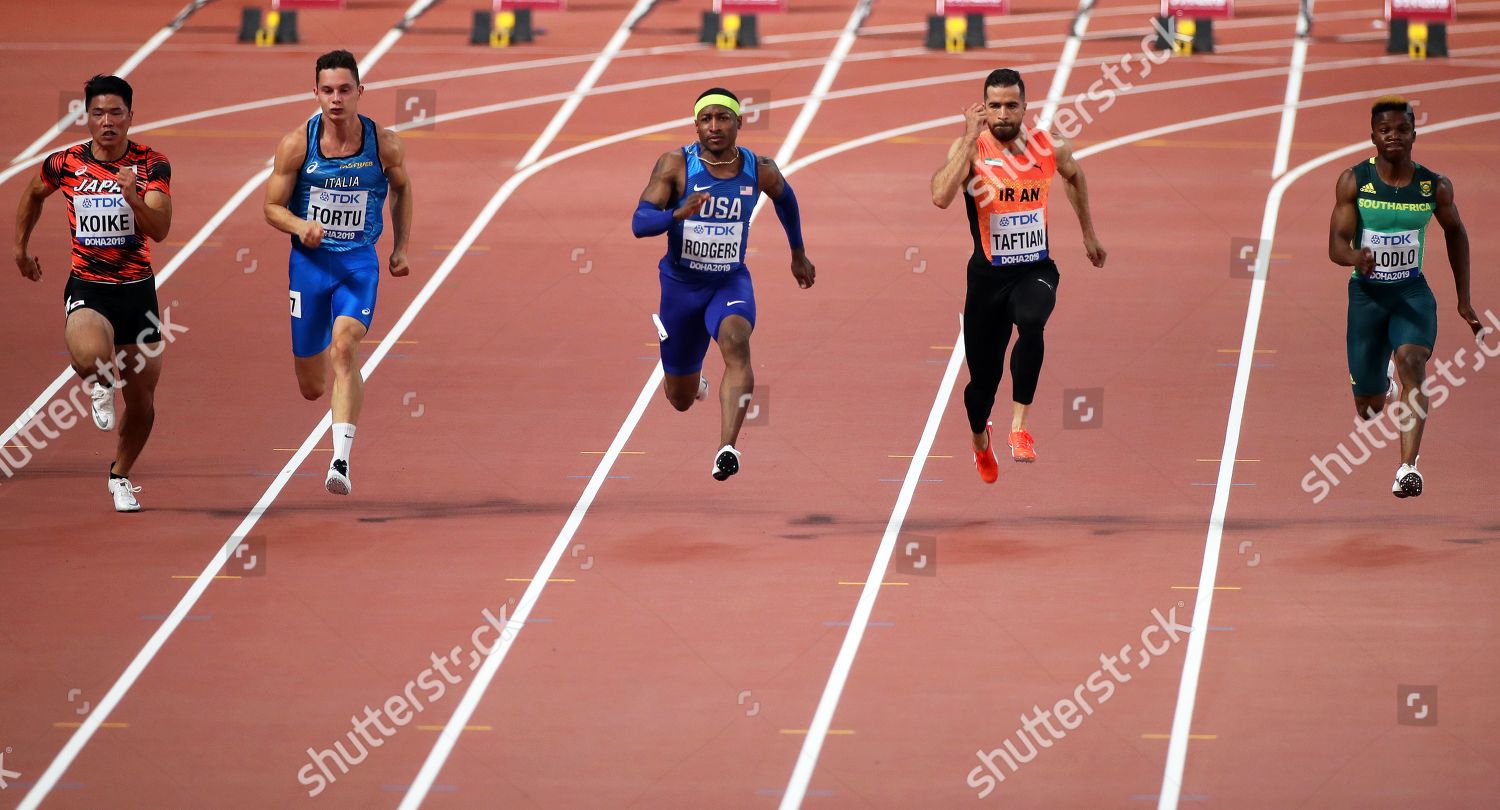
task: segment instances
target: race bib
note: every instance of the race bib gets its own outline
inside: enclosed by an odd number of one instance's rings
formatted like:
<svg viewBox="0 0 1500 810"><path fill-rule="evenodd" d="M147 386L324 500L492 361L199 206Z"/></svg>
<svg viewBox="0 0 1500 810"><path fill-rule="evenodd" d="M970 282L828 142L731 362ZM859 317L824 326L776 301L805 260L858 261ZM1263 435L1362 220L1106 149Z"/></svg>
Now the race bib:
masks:
<svg viewBox="0 0 1500 810"><path fill-rule="evenodd" d="M364 234L368 199L368 189L329 189L316 187L309 190L307 220L320 223L325 229L325 235L336 239L353 240Z"/></svg>
<svg viewBox="0 0 1500 810"><path fill-rule="evenodd" d="M76 224L75 237L79 244L92 247L127 246L135 236L136 226L133 212L121 193L110 194L75 195L73 202Z"/></svg>
<svg viewBox="0 0 1500 810"><path fill-rule="evenodd" d="M683 265L694 270L721 272L731 270L731 265L741 262L740 246L743 240L743 222L711 222L687 220L683 227L680 258Z"/></svg>
<svg viewBox="0 0 1500 810"><path fill-rule="evenodd" d="M1365 229L1362 235L1361 245L1371 250L1375 260L1375 268L1370 278L1386 281L1400 280L1416 275L1420 270L1420 256L1421 252L1420 231L1415 230L1386 233Z"/></svg>
<svg viewBox="0 0 1500 810"><path fill-rule="evenodd" d="M1048 257L1045 209L1040 208L1035 210L990 214L990 249L992 265L1001 266L1040 261Z"/></svg>

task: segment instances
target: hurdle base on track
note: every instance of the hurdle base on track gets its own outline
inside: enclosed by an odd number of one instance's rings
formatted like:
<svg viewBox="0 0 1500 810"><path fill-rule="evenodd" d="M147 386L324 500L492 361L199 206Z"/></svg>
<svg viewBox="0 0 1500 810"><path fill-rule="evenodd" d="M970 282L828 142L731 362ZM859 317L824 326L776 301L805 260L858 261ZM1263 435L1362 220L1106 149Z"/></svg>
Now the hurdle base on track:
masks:
<svg viewBox="0 0 1500 810"><path fill-rule="evenodd" d="M704 11L701 18L698 40L701 44L714 45L722 50L730 50L741 47L759 47L758 28L758 16L754 14L722 14L710 11Z"/></svg>
<svg viewBox="0 0 1500 810"><path fill-rule="evenodd" d="M534 42L535 36L531 8L504 11L497 15L489 11L478 10L473 12L470 37L470 45L485 45L493 47L507 47L514 44Z"/></svg>
<svg viewBox="0 0 1500 810"><path fill-rule="evenodd" d="M1153 26L1156 35L1151 46L1156 50L1163 51L1171 50L1176 54L1185 56L1194 53L1213 53L1215 49L1213 30L1213 20L1208 18L1182 19L1179 26L1179 17L1157 16L1153 18L1158 25ZM1179 41L1175 36L1170 39L1163 35L1163 30L1175 34L1180 31L1192 39Z"/></svg>
<svg viewBox="0 0 1500 810"><path fill-rule="evenodd" d="M300 40L298 25L298 13L294 10L264 13L259 7L242 7L241 19L237 39L238 43L265 46L281 44L298 44Z"/></svg>
<svg viewBox="0 0 1500 810"><path fill-rule="evenodd" d="M924 47L933 50L945 50L956 53L971 48L982 49L986 47L986 39L984 17L983 13L969 13L961 17L949 17L942 15L928 15Z"/></svg>
<svg viewBox="0 0 1500 810"><path fill-rule="evenodd" d="M1419 55L1410 35L1410 21L1406 19L1394 19L1389 21L1388 38L1386 52L1391 55L1405 53L1416 59L1431 57L1448 57L1448 49L1445 23L1427 23L1426 28L1427 35L1424 47Z"/></svg>

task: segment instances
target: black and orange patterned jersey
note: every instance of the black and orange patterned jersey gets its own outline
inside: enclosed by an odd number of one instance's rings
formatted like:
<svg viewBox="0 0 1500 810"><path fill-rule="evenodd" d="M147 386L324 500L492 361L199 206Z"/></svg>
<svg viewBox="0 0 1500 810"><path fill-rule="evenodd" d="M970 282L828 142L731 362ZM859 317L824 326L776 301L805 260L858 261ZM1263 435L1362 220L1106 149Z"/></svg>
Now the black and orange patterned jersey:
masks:
<svg viewBox="0 0 1500 810"><path fill-rule="evenodd" d="M148 278L152 275L150 249L146 237L138 231L134 213L124 198L116 178L118 171L128 166L135 166L138 193L143 196L151 190L170 195L171 168L166 156L132 140L118 161L102 162L94 158L89 141L49 155L42 165L41 176L49 189L62 189L66 201L72 244L72 275L90 281L123 283Z"/></svg>

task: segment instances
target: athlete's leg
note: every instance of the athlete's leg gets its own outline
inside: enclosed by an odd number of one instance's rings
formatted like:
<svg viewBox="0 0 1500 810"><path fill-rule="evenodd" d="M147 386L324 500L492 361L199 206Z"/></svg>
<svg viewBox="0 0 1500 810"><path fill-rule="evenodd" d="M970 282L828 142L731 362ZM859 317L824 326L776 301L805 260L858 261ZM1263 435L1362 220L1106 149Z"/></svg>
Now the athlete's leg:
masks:
<svg viewBox="0 0 1500 810"><path fill-rule="evenodd" d="M724 318L719 325L717 340L725 365L720 394L721 406L721 445L736 445L745 414L754 390L754 375L750 359L750 338L753 328L749 320L739 315L731 315Z"/></svg>
<svg viewBox="0 0 1500 810"><path fill-rule="evenodd" d="M363 381L359 370L358 353L361 342L367 331L365 325L355 318L341 315L334 320L332 342L326 353L333 370L332 410L334 423L357 423L363 400Z"/></svg>
<svg viewBox="0 0 1500 810"><path fill-rule="evenodd" d="M332 303L334 287L328 273L318 264L318 255L293 248L289 256L290 321L295 373L301 395L309 401L319 400L326 392L328 372L327 351L331 341L333 320Z"/></svg>
<svg viewBox="0 0 1500 810"><path fill-rule="evenodd" d="M1395 364L1400 387L1400 401L1406 404L1411 416L1399 425L1402 433L1402 463L1415 465L1428 413L1429 401L1422 388L1426 374L1426 366L1437 336L1437 314L1435 298L1425 280L1421 276L1400 283L1394 291L1400 297L1390 316L1388 340L1395 348Z"/></svg>
<svg viewBox="0 0 1500 810"><path fill-rule="evenodd" d="M975 451L982 452L988 448L987 426L1003 371L1005 353L1011 337L1012 324L1003 302L1006 288L1000 284L978 283L971 279L965 301L963 331L970 381L964 389L964 401Z"/></svg>
<svg viewBox="0 0 1500 810"><path fill-rule="evenodd" d="M116 459L110 471L117 475L128 477L134 464L148 440L154 425L154 395L162 369L161 345L160 341L152 343L125 347L125 354L120 369L123 400L125 407L120 422Z"/></svg>
<svg viewBox="0 0 1500 810"><path fill-rule="evenodd" d="M1059 276L1054 268L1039 269L1036 275L1019 281L1009 297L1010 319L1015 323L1017 335L1010 362L1013 390L1013 407L1011 431L1025 430L1027 413L1033 401L1044 357L1044 328L1056 304L1056 290Z"/></svg>
<svg viewBox="0 0 1500 810"><path fill-rule="evenodd" d="M71 365L80 378L87 379L92 375L97 375L99 384L111 385L116 373L113 367L115 344L114 328L104 314L93 309L79 308L68 315L65 325L65 341L70 354Z"/></svg>
<svg viewBox="0 0 1500 810"><path fill-rule="evenodd" d="M1389 339L1389 326L1390 314L1383 305L1372 297L1361 282L1351 279L1349 283L1349 301L1346 332L1346 352L1353 396L1357 417L1368 420L1378 417L1385 407L1389 383L1386 375L1392 349Z"/></svg>
<svg viewBox="0 0 1500 810"><path fill-rule="evenodd" d="M712 288L686 283L662 274L660 278L661 294L658 316L667 335L660 343L660 353L665 375L663 391L670 404L678 411L686 411L696 399L701 383L703 357L707 350L710 334L704 323L705 312L711 298Z"/></svg>
<svg viewBox="0 0 1500 810"><path fill-rule="evenodd" d="M1426 372L1426 367L1431 351L1427 346L1405 344L1398 347L1395 354L1397 372L1400 385L1400 401L1406 404L1410 417L1400 421L1402 464L1414 464L1418 455L1429 404L1428 398L1421 388Z"/></svg>

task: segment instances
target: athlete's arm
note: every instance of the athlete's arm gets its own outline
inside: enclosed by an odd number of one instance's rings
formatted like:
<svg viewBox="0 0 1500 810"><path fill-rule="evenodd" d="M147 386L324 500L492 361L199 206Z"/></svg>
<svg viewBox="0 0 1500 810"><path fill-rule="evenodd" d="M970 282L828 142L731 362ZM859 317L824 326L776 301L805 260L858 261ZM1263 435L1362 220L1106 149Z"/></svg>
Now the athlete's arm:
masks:
<svg viewBox="0 0 1500 810"><path fill-rule="evenodd" d="M379 156L389 184L389 203L394 234L394 242L389 261L389 270L392 276L406 276L410 269L406 259L414 205L410 180L404 162L404 146L398 134L390 130L381 130L379 134Z"/></svg>
<svg viewBox="0 0 1500 810"><path fill-rule="evenodd" d="M1439 177L1434 215L1444 230L1446 245L1457 291L1458 311L1474 333L1478 334L1483 327L1474 311L1470 298L1470 251L1468 237L1456 205L1453 186L1448 177Z"/></svg>
<svg viewBox="0 0 1500 810"><path fill-rule="evenodd" d="M1086 178L1082 169L1073 157L1071 143L1063 135L1051 134L1055 147L1057 173L1064 179L1067 196L1080 222L1086 252L1094 267L1103 267L1106 259L1106 252L1095 234L1089 206Z"/></svg>
<svg viewBox="0 0 1500 810"><path fill-rule="evenodd" d="M137 177L135 167L130 166L119 169L115 179L120 186L123 198L133 211L137 224L144 235L158 242L163 241L169 233L172 216L171 198L168 194L156 189L150 189L143 195L137 191ZM166 172L169 178L170 169L164 165L153 167L152 172Z"/></svg>
<svg viewBox="0 0 1500 810"><path fill-rule="evenodd" d="M806 257L801 230L800 213L794 193L774 160L768 157L759 157L757 167L758 188L770 197L788 237L792 256L791 269L801 288L806 289L811 287L815 280L815 267Z"/></svg>
<svg viewBox="0 0 1500 810"><path fill-rule="evenodd" d="M947 208L971 173L971 165L977 154L977 140L984 128L987 114L983 104L977 102L964 108L965 133L951 145L946 162L933 176L931 186L933 203L940 208Z"/></svg>
<svg viewBox="0 0 1500 810"><path fill-rule="evenodd" d="M1374 271L1374 254L1369 248L1354 248L1358 224L1357 197L1357 183L1352 169L1345 169L1336 183L1336 199L1331 218L1328 253L1330 260L1339 266L1354 267L1360 275L1367 275Z"/></svg>
<svg viewBox="0 0 1500 810"><path fill-rule="evenodd" d="M667 231L673 220L685 220L711 196L706 192L696 192L688 196L683 205L674 211L670 207L671 203L683 189L686 179L686 164L681 152L675 149L662 155L656 163L646 187L642 193L632 220L632 231L637 238L658 235Z"/></svg>
<svg viewBox="0 0 1500 810"><path fill-rule="evenodd" d="M29 238L42 212L45 199L57 190L58 186L51 185L39 176L34 176L22 194L18 207L15 232L14 258L22 275L30 280L39 281L42 276L40 260L29 253Z"/></svg>
<svg viewBox="0 0 1500 810"><path fill-rule="evenodd" d="M275 228L298 238L305 247L315 248L320 245L323 234L322 224L297 218L287 206L295 187L298 173L306 157L306 136L300 128L285 135L277 147L272 174L268 182L263 210L266 221Z"/></svg>

